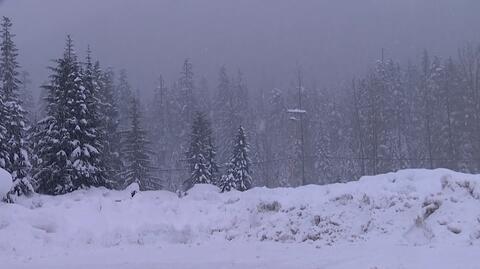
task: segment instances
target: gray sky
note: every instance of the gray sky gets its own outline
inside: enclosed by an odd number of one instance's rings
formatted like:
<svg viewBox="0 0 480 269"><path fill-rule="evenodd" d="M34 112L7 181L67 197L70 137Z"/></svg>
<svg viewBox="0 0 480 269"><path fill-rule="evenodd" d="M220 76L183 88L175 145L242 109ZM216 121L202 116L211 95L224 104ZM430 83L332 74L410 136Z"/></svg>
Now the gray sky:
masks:
<svg viewBox="0 0 480 269"><path fill-rule="evenodd" d="M176 79L182 62L187 56L193 60L196 76L207 75L211 87L217 84L217 70L223 63L232 71L241 68L246 75L251 88L281 86L291 81L296 62L301 63L310 81L315 80L319 86L330 86L357 75L362 75L368 65L378 58L382 47L386 49L387 56L403 61L418 56L425 47L440 55L455 55L457 47L468 41L477 43L480 39L480 1L476 0L4 0L0 0L0 15L12 17L18 46L20 50L22 66L30 72L36 85L47 79L49 61L61 55L66 34L71 34L75 40L77 50L82 57L88 43L104 66L124 67L128 69L133 86L143 91L151 89L158 74L163 73L169 81Z"/></svg>

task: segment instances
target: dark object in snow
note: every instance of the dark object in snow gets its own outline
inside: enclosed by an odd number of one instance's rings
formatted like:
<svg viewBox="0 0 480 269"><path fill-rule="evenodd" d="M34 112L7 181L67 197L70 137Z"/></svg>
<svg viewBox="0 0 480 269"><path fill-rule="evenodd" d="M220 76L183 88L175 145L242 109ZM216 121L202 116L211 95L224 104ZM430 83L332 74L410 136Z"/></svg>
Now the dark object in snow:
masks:
<svg viewBox="0 0 480 269"><path fill-rule="evenodd" d="M281 205L278 201L275 201L271 202L262 202L257 205L257 211L260 212L276 212L280 211L281 207Z"/></svg>
<svg viewBox="0 0 480 269"><path fill-rule="evenodd" d="M137 190L133 190L131 193L131 197L133 198L137 193Z"/></svg>
<svg viewBox="0 0 480 269"><path fill-rule="evenodd" d="M188 192L186 192L181 190L177 190L176 193L178 197L178 198L182 198L188 195Z"/></svg>

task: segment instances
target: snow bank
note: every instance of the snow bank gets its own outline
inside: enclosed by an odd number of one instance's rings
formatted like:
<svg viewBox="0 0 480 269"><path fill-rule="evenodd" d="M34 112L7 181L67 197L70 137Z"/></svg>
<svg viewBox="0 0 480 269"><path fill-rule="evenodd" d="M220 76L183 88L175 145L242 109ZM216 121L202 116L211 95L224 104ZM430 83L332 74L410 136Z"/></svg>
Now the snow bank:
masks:
<svg viewBox="0 0 480 269"><path fill-rule="evenodd" d="M11 190L12 186L12 178L10 174L6 171L0 168L0 202L4 196Z"/></svg>
<svg viewBox="0 0 480 269"><path fill-rule="evenodd" d="M297 188L282 188L276 189L256 188L245 193L233 192L221 194L216 187L207 185L195 186L183 199L167 191L141 192L132 197L128 191L119 192L102 189L93 189L56 197L38 195L21 200L16 205L0 204L0 251L32 251L44 248L81 248L93 246L104 248L119 246L155 246L161 244L193 244L209 242L258 242L263 241L289 243L307 242L320 247L371 241L389 242L396 245L435 245L439 244L460 245L480 243L480 175L468 175L440 169L435 171L423 170L408 170L372 177L365 177L356 182L323 186L308 186Z"/></svg>

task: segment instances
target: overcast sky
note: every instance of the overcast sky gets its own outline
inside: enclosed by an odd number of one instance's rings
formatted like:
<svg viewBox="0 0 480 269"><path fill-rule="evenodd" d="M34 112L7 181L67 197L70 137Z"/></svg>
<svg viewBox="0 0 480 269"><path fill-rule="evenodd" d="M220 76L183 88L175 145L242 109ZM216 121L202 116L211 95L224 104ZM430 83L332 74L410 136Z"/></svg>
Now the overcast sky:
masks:
<svg viewBox="0 0 480 269"><path fill-rule="evenodd" d="M403 61L417 57L425 47L440 55L455 55L457 47L467 42L478 42L480 38L480 1L476 0L4 0L0 0L0 15L12 17L22 66L30 72L36 85L47 79L49 60L61 56L66 35L71 34L75 40L77 52L83 57L88 43L103 65L126 68L129 72L133 86L143 91L151 90L158 74L163 73L169 81L177 77L182 62L187 56L193 60L196 76L207 75L211 87L217 84L217 69L225 63L231 71L241 68L246 75L251 88L276 86L280 87L291 81L297 61L302 65L311 81L316 80L319 86L330 86L364 73L367 66L380 57L381 47L385 48L388 57Z"/></svg>

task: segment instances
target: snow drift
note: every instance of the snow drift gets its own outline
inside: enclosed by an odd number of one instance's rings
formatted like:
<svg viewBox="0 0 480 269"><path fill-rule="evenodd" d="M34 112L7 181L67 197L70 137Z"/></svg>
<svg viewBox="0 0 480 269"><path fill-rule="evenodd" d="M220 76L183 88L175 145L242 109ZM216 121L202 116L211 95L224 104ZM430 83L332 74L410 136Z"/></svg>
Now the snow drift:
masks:
<svg viewBox="0 0 480 269"><path fill-rule="evenodd" d="M280 188L276 189L256 188L244 193L234 192L220 194L215 186L199 185L192 189L186 197L178 198L175 194L164 191L138 193L132 198L128 191L121 192L98 189L79 191L63 196L54 197L38 195L22 199L16 204L0 204L0 253L14 251L32 251L43 248L81 248L93 246L104 248L133 245L182 244L213 242L255 242L264 241L288 243L310 242L319 247L379 240L395 244L418 245L453 244L468 245L480 243L480 175L469 175L441 169L433 171L423 170L406 170L379 176L365 177L356 182L323 186L308 186L297 188Z"/></svg>
<svg viewBox="0 0 480 269"><path fill-rule="evenodd" d="M12 186L12 178L10 174L6 171L0 168L0 202L4 196L11 190Z"/></svg>

